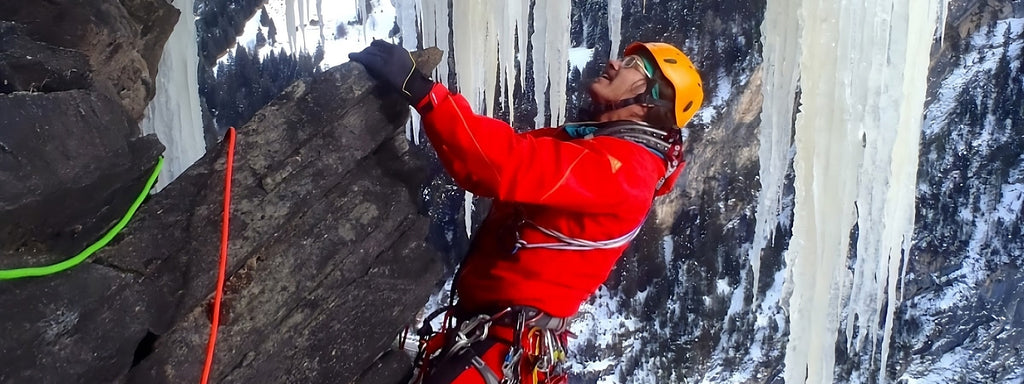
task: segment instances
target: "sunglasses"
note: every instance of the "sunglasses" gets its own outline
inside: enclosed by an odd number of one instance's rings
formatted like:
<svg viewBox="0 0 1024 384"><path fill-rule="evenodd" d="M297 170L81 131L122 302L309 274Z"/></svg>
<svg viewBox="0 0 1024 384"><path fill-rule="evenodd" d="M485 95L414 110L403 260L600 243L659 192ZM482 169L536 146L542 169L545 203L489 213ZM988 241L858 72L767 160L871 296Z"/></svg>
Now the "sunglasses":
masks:
<svg viewBox="0 0 1024 384"><path fill-rule="evenodd" d="M630 55L623 58L620 65L624 68L632 68L634 67L643 73L645 77L649 79L652 78L652 74L647 70L645 60L641 57L637 55Z"/></svg>

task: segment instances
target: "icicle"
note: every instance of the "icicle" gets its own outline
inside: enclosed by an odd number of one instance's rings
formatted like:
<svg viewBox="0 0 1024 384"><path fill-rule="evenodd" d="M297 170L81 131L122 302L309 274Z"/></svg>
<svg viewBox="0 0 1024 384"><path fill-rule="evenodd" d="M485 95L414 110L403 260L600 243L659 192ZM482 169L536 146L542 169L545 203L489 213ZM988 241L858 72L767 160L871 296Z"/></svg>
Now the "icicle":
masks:
<svg viewBox="0 0 1024 384"><path fill-rule="evenodd" d="M355 0L357 7L357 14L362 24L361 28L363 37L363 41L369 44L367 26L369 23L369 15L367 11L366 4L365 0ZM293 1L295 0L288 0Z"/></svg>
<svg viewBox="0 0 1024 384"><path fill-rule="evenodd" d="M942 17L946 8L946 0L926 2L892 2L894 44L890 49L886 70L894 80L885 84L885 90L893 94L885 100L892 100L894 104L882 104L888 112L875 127L882 138L876 142L889 161L881 171L887 178L884 183L863 192L884 198L884 204L874 205L874 217L878 218L870 236L864 239L865 231L861 229L861 238L865 240L865 249L877 251L879 270L871 277L865 273L861 278L876 284L875 298L860 309L859 318L866 318L870 314L876 316L873 327L881 321L882 333L880 367L887 367L895 311L901 297L896 295L896 288L902 279L901 266L906 264L905 256L910 250L915 218L916 183L923 112L928 81L927 76L930 63L930 49L935 30L943 30ZM887 382L883 368L878 374L878 383ZM886 314L883 319L876 318L884 308ZM895 129L884 123L898 122ZM852 310L847 321L852 322ZM862 271L856 270L855 279ZM865 223L859 227L870 226Z"/></svg>
<svg viewBox="0 0 1024 384"><path fill-rule="evenodd" d="M796 177L793 234L785 259L789 278L784 290L789 293L790 335L785 358L785 382L832 383L834 374L835 348L840 312L846 312L848 350L852 354L870 342L871 352L861 351L871 359L881 347L878 381L885 383L892 321L898 301L896 291L904 256L909 249L914 223L914 205L917 156L931 41L944 0L932 0L927 3L905 4L898 0L871 0L860 2L805 1L791 8L769 6L765 16L766 89L787 87L790 78L772 73L783 69L768 59L787 42L787 32L767 33L772 23L797 11L801 29L799 76L802 93L800 114L796 117L794 168ZM770 237L771 215L761 216L762 202L768 215L776 192L764 189L758 207L758 242ZM782 115L764 117L765 125L783 122L791 116L787 110L770 108L767 91L765 113ZM770 168L774 155L782 152L768 132L762 132L762 144L767 140L773 148L762 150L762 159ZM857 223L856 257L852 271L846 269L852 224ZM752 264L760 252L751 251ZM782 36L777 45L769 39ZM881 344L874 342L882 331ZM787 98L782 94L775 101Z"/></svg>
<svg viewBox="0 0 1024 384"><path fill-rule="evenodd" d="M421 25L420 29L424 47L437 47L443 51L445 55L451 54L449 45L448 20L448 4L446 0L420 0L419 5L419 18ZM447 83L448 79L448 61L446 56L441 61L435 70L434 75L435 80Z"/></svg>
<svg viewBox="0 0 1024 384"><path fill-rule="evenodd" d="M306 51L304 52L309 52L309 50L306 43L305 28L308 22L307 11L305 0L297 0L298 20L297 19L298 31L299 37L301 37L301 47L297 45L293 46L295 52Z"/></svg>
<svg viewBox="0 0 1024 384"><path fill-rule="evenodd" d="M473 201L474 197L473 193L465 190L464 201L464 210L465 214L464 221L465 229L467 237L472 238L472 213L474 209Z"/></svg>
<svg viewBox="0 0 1024 384"><path fill-rule="evenodd" d="M547 35L547 25L546 10L539 11L537 8L544 7L544 3L535 3L533 27L535 32L531 35L533 66L535 101L537 108L537 115L535 118L535 128L543 127L545 123L546 102L545 93L548 83L548 77L546 60L547 54L547 45L545 39Z"/></svg>
<svg viewBox="0 0 1024 384"><path fill-rule="evenodd" d="M519 75L520 83L525 92L527 85L526 81L527 67L527 59L530 39L529 28L530 19L529 14L531 9L529 0L524 3L519 0L511 0L519 4L519 17L516 28L516 32L518 35L518 40L519 46L517 52L517 58L520 70Z"/></svg>
<svg viewBox="0 0 1024 384"><path fill-rule="evenodd" d="M424 47L437 47L443 51L446 55L451 54L449 44L448 21L448 2L445 0L419 0L419 19L421 23L421 29ZM434 77L435 81L448 82L448 62L447 57L444 57L434 71ZM413 120L416 128L412 130L414 142L418 144L420 140L419 116L414 114Z"/></svg>
<svg viewBox="0 0 1024 384"><path fill-rule="evenodd" d="M438 47L448 55L451 55L449 20L449 11L448 2L444 0L433 0L436 1L434 9L435 13L436 42ZM449 78L449 63L446 56L437 67L437 80L444 82L448 82Z"/></svg>
<svg viewBox="0 0 1024 384"><path fill-rule="evenodd" d="M550 83L550 96L551 126L561 125L565 119L566 99L566 92L568 76L568 67L570 36L571 2L565 1L548 1L547 5L546 20L546 46L545 50L548 76Z"/></svg>
<svg viewBox="0 0 1024 384"><path fill-rule="evenodd" d="M324 27L325 21L323 17L322 6L322 0L316 0L316 12L319 28L319 41L320 45L326 47L326 40L324 34Z"/></svg>
<svg viewBox="0 0 1024 384"><path fill-rule="evenodd" d="M296 30L296 0L285 0L286 4L286 26L289 45L293 52L298 52L298 48Z"/></svg>
<svg viewBox="0 0 1024 384"><path fill-rule="evenodd" d="M783 187L789 163L792 144L792 114L799 71L799 61L792 59L800 56L799 41L800 25L787 16L798 13L801 0L784 0L768 3L765 14L773 17L766 17L761 27L764 59L761 68L763 72L762 88L763 100L761 126L759 130L759 154L760 164L759 177L761 184L756 212L756 223L754 239L748 256L753 276L753 302L758 303L757 289L759 285L761 252L774 235L781 209Z"/></svg>
<svg viewBox="0 0 1024 384"><path fill-rule="evenodd" d="M483 66L477 65L475 70L484 72L480 74L484 81L477 86L483 87L478 93L481 99L480 102L484 104L484 113L489 116L493 116L496 96L494 94L498 81L499 60L500 56L498 50L498 36L503 33L497 31L498 23L498 19L502 18L502 12L504 8L498 3L490 1L482 1L479 11L491 16L486 18L483 41L480 47L482 51L478 52L483 60Z"/></svg>
<svg viewBox="0 0 1024 384"><path fill-rule="evenodd" d="M435 16L436 0L422 0L419 11L420 29L420 33L422 37L424 48L438 46L436 36L437 34L435 24L436 14Z"/></svg>
<svg viewBox="0 0 1024 384"><path fill-rule="evenodd" d="M796 194L791 245L785 256L787 266L792 270L791 294L789 302L790 333L785 360L785 381L789 383L832 383L836 334L838 326L837 284L845 270L845 257L849 244L849 233L854 220L854 202L856 190L856 172L859 167L859 144L854 141L836 108L844 101L837 93L848 89L842 84L834 84L841 48L835 46L840 30L838 21L839 5L829 1L816 2L812 0L804 2L800 14L803 21L803 48L801 56L802 111L796 118L796 152L794 160Z"/></svg>
<svg viewBox="0 0 1024 384"><path fill-rule="evenodd" d="M398 0L396 6L396 22L400 28L402 45L406 50L413 51L417 49L418 38L417 25L417 17L421 7L418 0Z"/></svg>
<svg viewBox="0 0 1024 384"><path fill-rule="evenodd" d="M495 31L499 39L498 44L502 77L499 81L501 82L504 93L504 103L510 112L509 117L509 121L510 125L514 124L515 109L514 90L514 85L516 77L514 61L516 57L515 34L516 29L522 21L520 19L522 3L518 0L510 0L504 2L504 6L503 14L498 16L500 19L499 28Z"/></svg>
<svg viewBox="0 0 1024 384"><path fill-rule="evenodd" d="M455 70L459 91L463 94L478 113L482 112L481 78L479 68L485 65L489 60L482 55L483 40L487 39L486 32L489 15L482 13L483 4L476 0L452 0L452 7L452 34L455 59Z"/></svg>
<svg viewBox="0 0 1024 384"><path fill-rule="evenodd" d="M608 0L608 22L609 38L611 42L609 56L609 60L618 58L620 53L621 31L622 7L622 0Z"/></svg>
<svg viewBox="0 0 1024 384"><path fill-rule="evenodd" d="M165 45L159 64L159 72L155 80L156 86L156 94L145 110L145 115L140 128L144 134L155 133L165 147L164 155L165 163L155 187L159 191L182 173L205 153L205 145L198 90L198 52L192 0L174 2L181 12L178 20Z"/></svg>
<svg viewBox="0 0 1024 384"><path fill-rule="evenodd" d="M402 45L406 50L412 51L416 50L418 41L417 18L421 9L419 0L398 0L396 7L396 21L400 29ZM410 118L406 125L406 138L413 141L416 145L420 143L420 117L413 106L410 106Z"/></svg>

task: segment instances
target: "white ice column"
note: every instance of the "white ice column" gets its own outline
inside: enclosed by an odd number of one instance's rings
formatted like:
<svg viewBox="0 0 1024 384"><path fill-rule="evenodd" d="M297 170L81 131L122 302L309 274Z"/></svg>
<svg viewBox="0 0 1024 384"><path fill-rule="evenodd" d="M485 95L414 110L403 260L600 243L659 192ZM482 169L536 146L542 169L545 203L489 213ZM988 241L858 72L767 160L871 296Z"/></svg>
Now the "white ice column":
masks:
<svg viewBox="0 0 1024 384"><path fill-rule="evenodd" d="M421 23L420 32L422 36L424 47L437 47L443 51L445 55L451 54L451 50L449 44L449 9L447 0L421 0L420 5L420 19ZM435 70L434 75L435 80L447 83L449 70L447 56L441 59L441 61Z"/></svg>
<svg viewBox="0 0 1024 384"><path fill-rule="evenodd" d="M795 192L793 234L785 259L788 270L785 290L789 295L790 335L786 350L785 382L830 383L834 380L835 347L841 315L845 314L852 358L881 356L878 380L884 383L891 323L898 300L896 292L904 255L908 252L913 228L918 146L931 42L945 0L934 0L911 3L898 0L874 0L858 1L804 0L796 8L801 31L798 72L801 92L800 111L796 119L794 141ZM765 88L786 87L789 77L766 76ZM855 264L848 269L851 232L857 223ZM764 23L793 16L774 12L793 12L770 6ZM783 114L777 120L767 115L764 120L785 121L790 112L766 108L765 113ZM762 145L774 146L776 139L762 131ZM762 191L761 201L775 198L774 192ZM767 51L770 40L779 37L765 33ZM779 70L777 65L765 71ZM761 161L771 164L771 158Z"/></svg>
<svg viewBox="0 0 1024 384"><path fill-rule="evenodd" d="M611 44L610 48L609 59L616 59L620 53L621 33L622 5L622 0L608 0L608 7L607 11L608 15L608 25L609 37Z"/></svg>
<svg viewBox="0 0 1024 384"><path fill-rule="evenodd" d="M940 11L945 9L945 1L914 2L882 1L875 10L868 9L867 19L891 21L887 35L876 36L889 44L880 44L866 35L861 43L865 50L877 50L878 60L868 69L875 79L867 84L872 87L864 103L878 108L866 108L865 116L875 119L867 122L864 137L865 157L860 174L862 179L858 196L858 214L859 239L846 320L848 348L859 350L869 344L872 358L880 348L880 367L887 365L894 314L900 299L896 290L902 279L901 266L905 266L914 227L917 171L922 120L933 33L940 25ZM884 10L892 12L886 17L872 16ZM886 382L884 371L878 372L878 382ZM876 343L880 327L882 335L880 344ZM881 26L875 30L887 30Z"/></svg>
<svg viewBox="0 0 1024 384"><path fill-rule="evenodd" d="M551 125L556 126L562 124L565 118L566 100L569 65L569 56L571 13L571 1L549 1L545 3L547 7L545 14L546 30L545 49L547 68L550 84L550 97Z"/></svg>
<svg viewBox="0 0 1024 384"><path fill-rule="evenodd" d="M401 39L402 47L409 51L413 51L417 49L418 39L419 37L417 20L421 10L420 0L398 0L396 4L396 20L401 32ZM420 144L420 115L415 112L414 106L410 106L410 119L406 126L406 138L412 140L415 144Z"/></svg>
<svg viewBox="0 0 1024 384"><path fill-rule="evenodd" d="M534 89L535 103L537 107L537 113L534 126L536 128L543 127L545 122L545 93L548 83L546 59L547 59L546 48L547 24L544 12L545 3L538 2L534 9L534 33L529 37L533 48L531 52L533 60Z"/></svg>
<svg viewBox="0 0 1024 384"><path fill-rule="evenodd" d="M761 185L756 212L755 234L749 256L753 276L752 293L756 304L760 273L761 250L774 238L774 231L779 222L785 179L791 158L793 128L792 116L800 67L799 63L800 51L800 23L791 16L798 13L801 0L780 0L767 3L765 18L761 27L763 47L763 100L761 125L759 129L759 152L760 166L759 177Z"/></svg>
<svg viewBox="0 0 1024 384"><path fill-rule="evenodd" d="M285 0L286 2L285 12L286 30L289 45L293 51L297 52L298 48L296 32L297 27L296 4L296 0Z"/></svg>
<svg viewBox="0 0 1024 384"><path fill-rule="evenodd" d="M515 38L517 33L521 36L525 36L526 29L525 23L528 19L522 18L523 13L523 5L521 0L509 0L504 2L504 8L498 16L498 26L497 31L500 69L501 77L499 81L504 92L501 99L502 104L507 105L509 111L515 111L516 105L514 98L514 86L516 79L516 60L518 48L515 43ZM509 123L513 125L515 113L509 113ZM525 58L525 49L518 53Z"/></svg>
<svg viewBox="0 0 1024 384"><path fill-rule="evenodd" d="M550 112L552 120L550 124L555 125L561 124L565 114L568 60L571 3L564 1L551 1L547 2L537 2L534 11L534 33L531 37L533 48L532 55L534 63L533 67L535 83L534 91L538 114L535 120L535 127L540 127L544 125L545 112ZM545 103L545 92L550 85L550 98L549 103Z"/></svg>
<svg viewBox="0 0 1024 384"><path fill-rule="evenodd" d="M459 91L464 94L478 113L491 115L492 95L496 81L495 73L497 69L497 40L495 28L495 11L505 9L498 4L481 0L453 0L452 5L453 25L453 40Z"/></svg>
<svg viewBox="0 0 1024 384"><path fill-rule="evenodd" d="M181 12L179 19L165 45L159 64L159 73L155 80L156 94L145 110L145 116L141 124L141 129L144 134L155 133L166 148L164 152L165 162L155 188L160 190L188 168L205 153L205 142L203 138L203 127L200 111L197 70L198 60L197 34L194 19L192 0L175 1L175 4Z"/></svg>

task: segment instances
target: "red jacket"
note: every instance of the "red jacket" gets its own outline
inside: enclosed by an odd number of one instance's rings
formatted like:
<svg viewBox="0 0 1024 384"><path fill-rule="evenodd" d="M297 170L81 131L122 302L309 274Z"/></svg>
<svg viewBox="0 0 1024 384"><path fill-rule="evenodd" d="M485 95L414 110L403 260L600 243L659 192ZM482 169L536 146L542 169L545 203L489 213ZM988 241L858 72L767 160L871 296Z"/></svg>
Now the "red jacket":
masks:
<svg viewBox="0 0 1024 384"><path fill-rule="evenodd" d="M442 84L436 84L429 95L418 105L427 134L443 165L459 186L479 196L494 198L491 210L475 235L456 286L460 307L470 311L495 312L512 305L533 306L559 318L573 316L583 302L603 283L628 244L609 249L567 250L540 248L516 248L517 235L530 244L558 242L536 228L546 228L574 238L597 241L619 238L637 229L646 217L654 197L670 190L682 166L678 167L657 192L657 184L666 172L665 160L641 145L619 138L603 136L586 139L572 139L563 129L545 128L517 134L506 122L475 114L461 95L450 93Z"/></svg>

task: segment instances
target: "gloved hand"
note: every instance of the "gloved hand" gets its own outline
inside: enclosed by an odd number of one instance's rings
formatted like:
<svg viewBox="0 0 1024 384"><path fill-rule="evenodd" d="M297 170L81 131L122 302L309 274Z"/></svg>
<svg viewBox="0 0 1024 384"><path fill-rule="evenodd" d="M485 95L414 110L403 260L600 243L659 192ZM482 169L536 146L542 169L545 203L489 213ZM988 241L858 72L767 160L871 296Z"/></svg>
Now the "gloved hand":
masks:
<svg viewBox="0 0 1024 384"><path fill-rule="evenodd" d="M410 53L402 47L380 40L374 40L370 46L359 52L349 54L349 59L363 65L372 77L389 85L404 94L411 104L415 105L428 95L435 83L416 69L416 65Z"/></svg>

